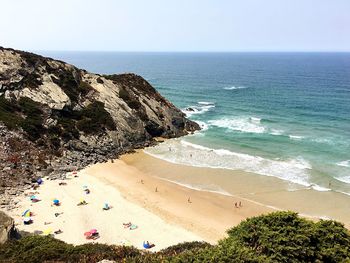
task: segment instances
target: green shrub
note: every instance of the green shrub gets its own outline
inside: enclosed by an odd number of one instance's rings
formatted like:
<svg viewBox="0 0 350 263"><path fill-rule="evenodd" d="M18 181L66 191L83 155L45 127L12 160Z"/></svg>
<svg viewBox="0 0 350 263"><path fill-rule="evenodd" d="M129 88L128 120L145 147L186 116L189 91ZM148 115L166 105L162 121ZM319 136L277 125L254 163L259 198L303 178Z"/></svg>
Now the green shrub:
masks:
<svg viewBox="0 0 350 263"><path fill-rule="evenodd" d="M0 99L0 121L4 122L6 126L10 129L21 127L28 135L29 139L35 140L39 138L44 129L42 125L43 120L42 117L42 112L40 108L40 104L35 102L28 98L21 98L17 101L13 100L8 100L1 96ZM25 115L24 119L21 115Z"/></svg>
<svg viewBox="0 0 350 263"><path fill-rule="evenodd" d="M20 115L16 113L17 111L18 113L19 109L18 105L14 102L7 100L4 96L0 96L0 121L2 121L9 129L13 129L17 127L22 120L21 116Z"/></svg>
<svg viewBox="0 0 350 263"><path fill-rule="evenodd" d="M93 91L93 87L88 83L83 81L80 81L78 88L79 92L84 96L88 94L92 89Z"/></svg>
<svg viewBox="0 0 350 263"><path fill-rule="evenodd" d="M96 133L100 131L102 130L100 129L106 128L110 130L115 130L116 128L115 124L111 116L104 108L104 104L101 102L95 101L89 105L80 112L79 113L79 117L81 119L77 122L77 126L79 130L83 131L88 134L92 133Z"/></svg>
<svg viewBox="0 0 350 263"><path fill-rule="evenodd" d="M79 85L72 72L64 69L61 69L57 72L55 72L58 78L52 77L52 81L59 86L60 86L65 93L70 99L72 103L76 103L78 102L80 90L79 89Z"/></svg>
<svg viewBox="0 0 350 263"><path fill-rule="evenodd" d="M229 237L219 242L218 248L226 255L231 255L230 251L240 250L258 257L262 257L266 260L273 262L290 262L291 260L297 262L314 262L318 260L322 262L340 262L350 258L350 236L348 230L344 228L342 224L331 221L321 221L317 223L298 217L297 213L291 212L276 212L264 216L252 217L242 222L238 226L228 230Z"/></svg>
<svg viewBox="0 0 350 263"><path fill-rule="evenodd" d="M42 132L43 134L44 130L44 129L42 125L43 123L42 112L40 104L28 98L24 97L23 97L19 99L18 103L22 112L26 115L25 119L21 121L20 125L23 129L28 135L30 139L35 140L39 138Z"/></svg>

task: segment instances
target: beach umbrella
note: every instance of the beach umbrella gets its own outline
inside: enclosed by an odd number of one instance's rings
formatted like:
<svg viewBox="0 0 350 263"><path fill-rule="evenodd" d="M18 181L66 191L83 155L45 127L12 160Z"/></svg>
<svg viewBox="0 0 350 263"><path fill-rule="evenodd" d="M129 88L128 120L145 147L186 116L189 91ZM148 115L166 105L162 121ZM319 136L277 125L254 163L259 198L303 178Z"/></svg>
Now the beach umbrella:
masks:
<svg viewBox="0 0 350 263"><path fill-rule="evenodd" d="M43 181L40 177L37 181L37 182L40 186L43 182Z"/></svg>
<svg viewBox="0 0 350 263"><path fill-rule="evenodd" d="M97 230L95 229L91 229L90 232L92 234L96 234L97 232Z"/></svg>
<svg viewBox="0 0 350 263"><path fill-rule="evenodd" d="M53 202L55 204L59 204L61 202L57 199L54 199Z"/></svg>
<svg viewBox="0 0 350 263"><path fill-rule="evenodd" d="M23 212L22 216L25 217L30 217L30 209L27 209L27 210Z"/></svg>
<svg viewBox="0 0 350 263"><path fill-rule="evenodd" d="M50 228L48 228L43 231L43 235L47 235L45 236L50 235L52 234L52 229Z"/></svg>

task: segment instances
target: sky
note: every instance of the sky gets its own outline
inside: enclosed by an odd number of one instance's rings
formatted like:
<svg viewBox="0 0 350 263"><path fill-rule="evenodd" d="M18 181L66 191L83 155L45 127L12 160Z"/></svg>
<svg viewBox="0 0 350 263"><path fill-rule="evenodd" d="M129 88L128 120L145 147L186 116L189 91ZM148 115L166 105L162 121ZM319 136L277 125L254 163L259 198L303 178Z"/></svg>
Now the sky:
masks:
<svg viewBox="0 0 350 263"><path fill-rule="evenodd" d="M0 0L0 46L25 50L84 51L182 51L214 52L241 51L350 51L350 0L123 0Z"/></svg>

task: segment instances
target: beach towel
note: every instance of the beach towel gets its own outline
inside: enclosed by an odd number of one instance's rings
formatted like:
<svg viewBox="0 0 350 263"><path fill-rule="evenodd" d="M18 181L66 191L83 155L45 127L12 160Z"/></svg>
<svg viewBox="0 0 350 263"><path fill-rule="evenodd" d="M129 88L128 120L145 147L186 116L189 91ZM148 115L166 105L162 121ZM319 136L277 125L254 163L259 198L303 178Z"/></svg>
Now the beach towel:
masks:
<svg viewBox="0 0 350 263"><path fill-rule="evenodd" d="M134 224L132 224L129 229L132 230L134 230L138 228L138 226Z"/></svg>
<svg viewBox="0 0 350 263"><path fill-rule="evenodd" d="M32 223L33 222L31 218L29 217L25 217L23 223L25 224L23 225L28 225Z"/></svg>
<svg viewBox="0 0 350 263"><path fill-rule="evenodd" d="M43 231L43 235L46 235L47 236L52 234L52 229L50 228L48 228Z"/></svg>

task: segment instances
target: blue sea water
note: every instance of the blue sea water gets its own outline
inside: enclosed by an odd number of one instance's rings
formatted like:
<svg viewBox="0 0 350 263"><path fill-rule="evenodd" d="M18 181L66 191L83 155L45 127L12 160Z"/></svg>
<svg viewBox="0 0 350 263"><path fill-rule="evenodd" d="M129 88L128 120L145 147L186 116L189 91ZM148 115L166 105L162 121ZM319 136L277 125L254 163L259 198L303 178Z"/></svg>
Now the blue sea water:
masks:
<svg viewBox="0 0 350 263"><path fill-rule="evenodd" d="M266 176L272 176L322 191L332 190L350 194L350 53L113 53L91 52L41 52L45 55L57 58L93 72L109 74L127 72L134 72L143 76L164 96L180 108L192 119L198 122L203 128L201 132L163 144L153 149L148 150L150 154L173 162L206 167L219 167L229 169L240 169ZM174 150L169 154L169 146Z"/></svg>

